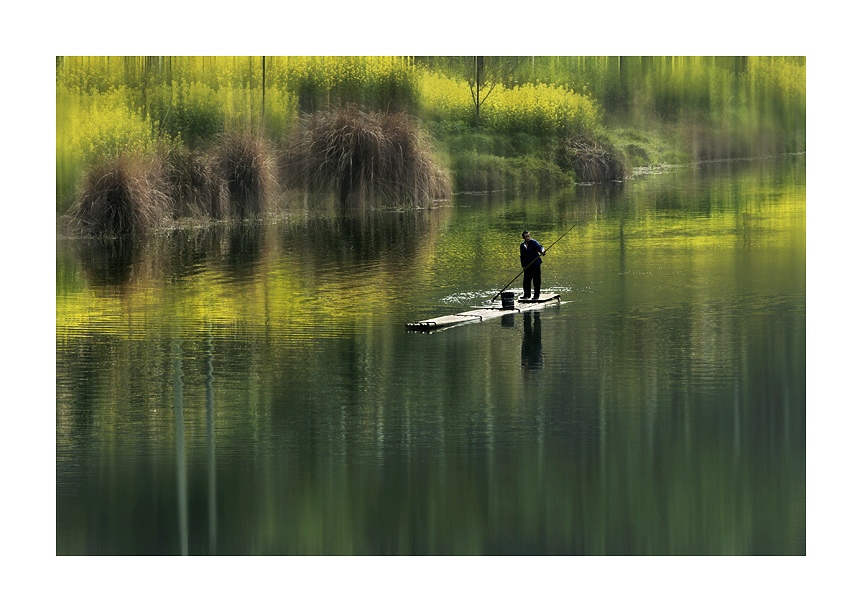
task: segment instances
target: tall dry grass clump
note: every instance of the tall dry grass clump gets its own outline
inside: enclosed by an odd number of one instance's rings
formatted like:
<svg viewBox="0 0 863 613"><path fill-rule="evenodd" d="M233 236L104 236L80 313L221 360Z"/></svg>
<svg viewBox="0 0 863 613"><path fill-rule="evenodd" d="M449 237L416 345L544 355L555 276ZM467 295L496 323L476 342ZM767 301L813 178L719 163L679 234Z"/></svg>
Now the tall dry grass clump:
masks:
<svg viewBox="0 0 863 613"><path fill-rule="evenodd" d="M244 218L260 215L265 211L268 200L272 193L274 185L274 162L268 144L264 138L252 134L233 133L223 136L215 149L214 158L214 166L219 175L226 182L230 203L230 213Z"/></svg>
<svg viewBox="0 0 863 613"><path fill-rule="evenodd" d="M369 113L352 106L308 115L302 118L298 127L288 138L281 162L283 180L288 187L335 192L341 203L360 203L369 198L401 203L416 203L450 197L451 185L449 176L433 159L431 146L413 121L404 113Z"/></svg>
<svg viewBox="0 0 863 613"><path fill-rule="evenodd" d="M85 175L79 197L70 212L72 223L81 233L92 236L120 236L147 231L156 228L171 211L171 190L163 167L158 158L122 154L115 158L93 166Z"/></svg>
<svg viewBox="0 0 863 613"><path fill-rule="evenodd" d="M573 171L578 182L597 182L623 180L627 173L626 167L620 156L610 145L601 143L592 137L582 136L577 136L563 139L556 150L556 162L561 169L568 171Z"/></svg>
<svg viewBox="0 0 863 613"><path fill-rule="evenodd" d="M177 147L163 153L163 161L170 186L174 206L173 211L175 217L207 217L221 219L228 215L230 206L228 183L219 173L211 156L198 154L182 147Z"/></svg>

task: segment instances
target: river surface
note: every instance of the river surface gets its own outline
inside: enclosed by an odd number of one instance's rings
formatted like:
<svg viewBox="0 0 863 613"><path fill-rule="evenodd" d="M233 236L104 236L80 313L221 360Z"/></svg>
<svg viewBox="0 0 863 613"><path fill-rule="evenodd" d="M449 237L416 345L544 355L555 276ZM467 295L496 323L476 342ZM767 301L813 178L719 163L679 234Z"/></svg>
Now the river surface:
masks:
<svg viewBox="0 0 863 613"><path fill-rule="evenodd" d="M806 156L676 167L611 186L581 186L551 195L460 195L435 207L404 211L379 208L349 212L298 204L288 214L262 223L181 230L136 241L57 241L56 376L56 554L457 554L718 554L806 554ZM519 271L518 248L523 228L546 246L561 237L543 260L543 287L561 294L563 305L427 334L405 330L405 323L467 310L491 298Z"/></svg>

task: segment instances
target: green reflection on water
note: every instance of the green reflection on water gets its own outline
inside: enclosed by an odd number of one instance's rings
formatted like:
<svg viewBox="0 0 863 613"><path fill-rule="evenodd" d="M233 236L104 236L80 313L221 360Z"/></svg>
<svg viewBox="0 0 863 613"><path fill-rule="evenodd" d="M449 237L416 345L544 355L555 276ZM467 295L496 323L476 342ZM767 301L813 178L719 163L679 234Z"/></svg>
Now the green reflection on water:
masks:
<svg viewBox="0 0 863 613"><path fill-rule="evenodd" d="M690 168L621 185L532 198L463 197L441 209L288 219L278 223L147 238L141 245L57 242L57 553L378 554L805 554L805 157L774 163L742 163ZM432 335L407 334L404 322L460 310L494 294L513 275L521 229L548 243L579 222L545 259L544 285L559 288L568 304L528 317L471 325Z"/></svg>

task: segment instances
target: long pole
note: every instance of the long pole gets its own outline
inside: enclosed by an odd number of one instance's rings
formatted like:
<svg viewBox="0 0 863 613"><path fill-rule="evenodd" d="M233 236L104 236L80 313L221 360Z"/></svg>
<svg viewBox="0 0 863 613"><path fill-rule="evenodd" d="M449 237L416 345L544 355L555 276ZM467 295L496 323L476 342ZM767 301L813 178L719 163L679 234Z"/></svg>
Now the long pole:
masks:
<svg viewBox="0 0 863 613"><path fill-rule="evenodd" d="M496 294L489 302L492 302L514 283L524 272L528 268L535 262L540 259L539 255L528 264L522 268L520 272ZM558 238L545 248L545 253L550 249L573 229L578 225L578 221Z"/></svg>

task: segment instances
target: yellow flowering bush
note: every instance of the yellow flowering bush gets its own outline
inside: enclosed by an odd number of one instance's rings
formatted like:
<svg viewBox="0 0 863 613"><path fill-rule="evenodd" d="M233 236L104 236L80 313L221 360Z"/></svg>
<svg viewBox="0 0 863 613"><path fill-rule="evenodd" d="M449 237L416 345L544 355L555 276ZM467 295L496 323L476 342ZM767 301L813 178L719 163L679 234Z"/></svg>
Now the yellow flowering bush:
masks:
<svg viewBox="0 0 863 613"><path fill-rule="evenodd" d="M124 87L112 89L105 93L72 92L61 86L57 92L57 154L60 158L72 156L89 158L115 155L121 152L132 150L142 152L151 149L154 143L149 119L130 109L128 89Z"/></svg>
<svg viewBox="0 0 863 613"><path fill-rule="evenodd" d="M484 119L493 130L499 132L524 132L539 135L561 135L569 133L591 133L598 125L599 115L596 105L586 96L575 93L565 87L542 84L526 84L511 88L499 87L493 91L482 108Z"/></svg>
<svg viewBox="0 0 863 613"><path fill-rule="evenodd" d="M470 124L474 115L473 103L469 87L467 82L456 80L438 73L424 72L419 79L419 88L423 114L429 119L438 121L442 120L459 121Z"/></svg>
<svg viewBox="0 0 863 613"><path fill-rule="evenodd" d="M310 106L320 108L330 105L355 103L382 110L403 110L416 108L419 95L413 61L405 57L365 57L359 56L337 57L273 57L268 68L268 83L271 79L286 91L295 93Z"/></svg>
<svg viewBox="0 0 863 613"><path fill-rule="evenodd" d="M805 64L780 58L760 57L754 57L749 59L748 84L754 98L771 95L775 97L791 101L805 99L806 87L806 69Z"/></svg>
<svg viewBox="0 0 863 613"><path fill-rule="evenodd" d="M598 126L600 117L598 107L592 99L562 86L529 83L509 88L501 84L497 85L481 106L481 125L491 131L503 133L528 133L538 135L558 135L575 132L590 132ZM467 123L474 121L475 110L469 83L438 74L428 73L420 78L420 93L424 111L427 117L434 120L461 121Z"/></svg>
<svg viewBox="0 0 863 613"><path fill-rule="evenodd" d="M99 160L118 156L122 152L147 152L155 149L156 143L149 118L131 108L129 91L125 86L111 89L103 93L98 91L84 92L61 85L57 89L56 169L57 179L57 202L58 206L70 196L77 180L85 167Z"/></svg>

